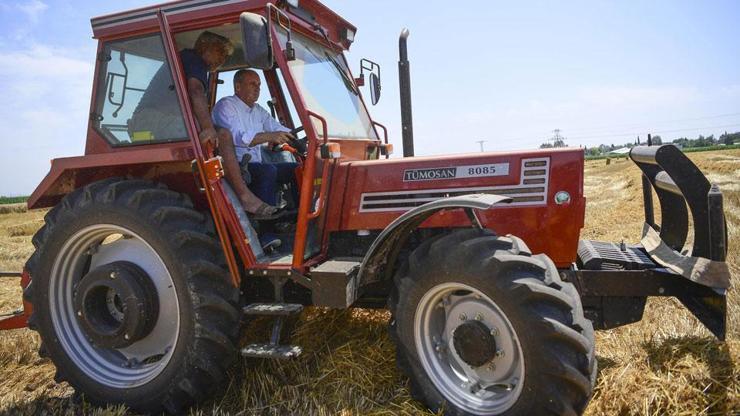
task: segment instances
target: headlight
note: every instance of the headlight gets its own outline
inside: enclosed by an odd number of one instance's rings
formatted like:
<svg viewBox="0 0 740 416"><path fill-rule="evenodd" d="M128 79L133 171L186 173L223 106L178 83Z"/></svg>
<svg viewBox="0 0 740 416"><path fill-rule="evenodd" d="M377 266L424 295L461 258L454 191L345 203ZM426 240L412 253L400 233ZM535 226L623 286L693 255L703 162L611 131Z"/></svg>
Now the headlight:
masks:
<svg viewBox="0 0 740 416"><path fill-rule="evenodd" d="M350 43L354 42L355 34L355 30L348 28L343 28L342 31L342 38L346 40Z"/></svg>

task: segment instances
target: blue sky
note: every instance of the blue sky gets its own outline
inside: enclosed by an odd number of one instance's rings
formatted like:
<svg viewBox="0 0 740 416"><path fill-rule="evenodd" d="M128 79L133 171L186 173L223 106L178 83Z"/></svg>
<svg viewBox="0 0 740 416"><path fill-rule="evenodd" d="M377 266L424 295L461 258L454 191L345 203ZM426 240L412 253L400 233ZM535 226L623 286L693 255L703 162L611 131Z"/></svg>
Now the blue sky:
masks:
<svg viewBox="0 0 740 416"><path fill-rule="evenodd" d="M371 2L323 1L360 28L349 58L355 72L362 57L369 57L382 65L383 97L378 105L370 108L373 118L389 127L392 141L401 155L397 68L397 38L402 27L410 28L409 51L411 61L416 154L426 155L478 151L477 140L486 140L485 150L505 150L537 147L558 127L571 146L626 142L653 131L669 139L740 130L740 1L575 1L559 3L547 1L508 2L476 1L457 4L447 2L378 0ZM3 0L0 4L0 94L5 103L0 110L2 150L0 158L0 195L29 194L48 171L50 158L83 154L95 48L88 19L93 16L146 5L152 1L128 0L114 2L55 0Z"/></svg>

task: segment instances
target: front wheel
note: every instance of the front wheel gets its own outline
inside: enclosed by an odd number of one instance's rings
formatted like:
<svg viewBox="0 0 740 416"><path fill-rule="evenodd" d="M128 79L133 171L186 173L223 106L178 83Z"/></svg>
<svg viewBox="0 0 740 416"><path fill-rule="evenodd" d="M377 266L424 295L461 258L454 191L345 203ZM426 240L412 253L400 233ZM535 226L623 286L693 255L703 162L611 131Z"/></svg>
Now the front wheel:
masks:
<svg viewBox="0 0 740 416"><path fill-rule="evenodd" d="M410 378L411 394L435 411L443 410L447 415L504 415L577 414L583 412L592 392L596 368L592 325L583 315L579 297L571 284L561 281L552 262L544 255L532 256L524 243L516 237L498 237L487 231L461 230L425 242L412 253L407 264L395 275L396 290L391 299L391 333L396 342L399 368Z"/></svg>

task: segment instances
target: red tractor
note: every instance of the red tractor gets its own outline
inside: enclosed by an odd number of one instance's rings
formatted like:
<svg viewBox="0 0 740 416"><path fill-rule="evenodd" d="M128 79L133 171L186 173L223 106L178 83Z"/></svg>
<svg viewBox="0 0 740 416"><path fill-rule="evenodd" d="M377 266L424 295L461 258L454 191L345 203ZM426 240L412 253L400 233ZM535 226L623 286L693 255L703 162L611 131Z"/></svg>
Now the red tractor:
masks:
<svg viewBox="0 0 740 416"><path fill-rule="evenodd" d="M404 157L391 159L386 128L371 119L359 89L367 74L374 104L380 93L379 66L363 59L361 75L355 79L343 54L354 41L356 28L316 0L268 1L262 0L184 0L91 19L98 48L85 155L53 160L50 171L29 199L28 208L51 208L33 241L36 250L23 269L24 310L0 323L2 330L27 326L41 335L40 355L50 358L57 368L56 381L67 381L93 403L121 403L141 412L181 412L213 391L238 353L248 357L287 358L299 356L302 347L281 344L284 319L309 305L337 308L388 308L391 312L390 328L400 369L410 379L412 395L433 410L454 414L498 415L577 414L584 411L595 383L594 329L612 328L641 320L647 296L676 296L716 337L724 338L729 271L722 195L674 145L635 147L629 156L644 171L645 225L641 245L579 240L584 221L583 150L571 148L413 158L410 92L405 30L399 42ZM284 245L268 254L262 250L255 231L264 221L250 221L223 175L222 159L200 142L179 51L190 46L206 30L230 39L237 51L211 76L207 87L212 106L228 72L248 67L259 71L267 86L274 115L284 126L306 133L299 146L293 216L280 235ZM167 78L161 105L178 109L183 134L173 136L131 126L136 107L162 67ZM266 315L275 318L271 340L241 347L237 344L244 316ZM653 190L659 199L660 224L653 219ZM685 249L691 211L694 239Z"/></svg>

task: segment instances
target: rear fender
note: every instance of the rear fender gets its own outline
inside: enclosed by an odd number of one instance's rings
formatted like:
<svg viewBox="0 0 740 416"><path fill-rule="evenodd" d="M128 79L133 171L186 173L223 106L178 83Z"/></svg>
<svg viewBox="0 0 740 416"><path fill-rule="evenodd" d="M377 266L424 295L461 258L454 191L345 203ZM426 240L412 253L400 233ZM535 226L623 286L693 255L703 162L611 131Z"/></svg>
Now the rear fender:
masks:
<svg viewBox="0 0 740 416"><path fill-rule="evenodd" d="M65 158L54 159L49 172L29 198L28 209L51 207L55 205L67 194L78 188L99 180L116 176L149 179L166 183L171 189L186 193L196 198L199 194L191 173L190 162L192 155L188 153L189 149L182 147L149 147L125 151Z"/></svg>
<svg viewBox="0 0 740 416"><path fill-rule="evenodd" d="M504 196L488 194L471 194L461 196L439 199L415 208L405 213L396 219L383 230L371 245L362 262L358 274L359 286L389 278L393 268L385 266L394 264L399 250L413 231L426 220L437 212L455 209L464 209L475 226L481 226L472 210L487 210L500 203L510 203L512 199ZM385 273L380 272L384 269Z"/></svg>

